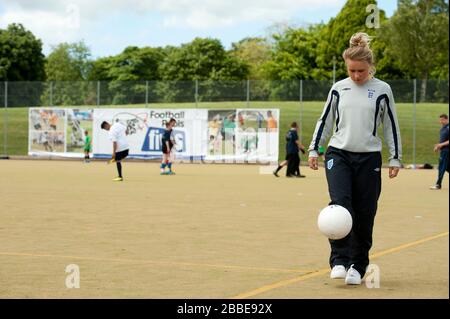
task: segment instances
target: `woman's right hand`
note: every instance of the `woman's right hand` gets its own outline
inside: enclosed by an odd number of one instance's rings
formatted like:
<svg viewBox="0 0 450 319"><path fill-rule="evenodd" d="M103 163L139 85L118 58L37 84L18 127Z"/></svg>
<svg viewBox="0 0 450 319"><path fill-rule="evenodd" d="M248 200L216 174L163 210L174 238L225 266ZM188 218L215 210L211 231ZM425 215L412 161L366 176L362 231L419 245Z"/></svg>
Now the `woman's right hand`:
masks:
<svg viewBox="0 0 450 319"><path fill-rule="evenodd" d="M309 157L308 162L310 168L314 170L318 170L318 157Z"/></svg>

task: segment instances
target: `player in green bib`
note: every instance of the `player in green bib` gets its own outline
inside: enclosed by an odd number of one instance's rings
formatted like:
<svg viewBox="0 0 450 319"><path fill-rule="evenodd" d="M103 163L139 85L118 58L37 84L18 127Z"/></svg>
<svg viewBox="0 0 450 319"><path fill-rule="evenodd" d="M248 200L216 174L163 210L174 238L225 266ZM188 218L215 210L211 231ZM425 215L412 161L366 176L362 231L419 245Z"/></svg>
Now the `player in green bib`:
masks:
<svg viewBox="0 0 450 319"><path fill-rule="evenodd" d="M85 153L84 160L85 163L89 163L90 162L90 158L89 154L91 151L91 143L92 141L88 131L86 129L85 134L84 152Z"/></svg>

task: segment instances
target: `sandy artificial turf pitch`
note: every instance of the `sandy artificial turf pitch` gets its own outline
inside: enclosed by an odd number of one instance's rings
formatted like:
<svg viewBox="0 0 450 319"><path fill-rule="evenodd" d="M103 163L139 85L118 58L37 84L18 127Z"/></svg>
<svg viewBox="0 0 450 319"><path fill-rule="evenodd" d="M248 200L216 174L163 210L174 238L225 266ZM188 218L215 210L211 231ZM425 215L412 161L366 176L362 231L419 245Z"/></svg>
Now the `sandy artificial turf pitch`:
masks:
<svg viewBox="0 0 450 319"><path fill-rule="evenodd" d="M448 211L449 205L448 174L441 191L431 191L427 188L434 183L437 174L435 170L402 170L397 179L389 180L383 170L383 188L375 225L371 262L380 268L380 288L368 289L364 283L357 287L344 285L343 280L329 280L328 260L329 248L327 240L318 231L316 221L319 210L329 202L323 167L317 173L302 166L306 179L289 179L260 173L257 165L229 165L175 164L176 176L160 176L158 163L124 162L125 182L112 182L116 167L99 161L88 164L70 161L0 161L0 298L250 298L449 298ZM80 268L80 289L66 289L66 267L74 263Z"/></svg>

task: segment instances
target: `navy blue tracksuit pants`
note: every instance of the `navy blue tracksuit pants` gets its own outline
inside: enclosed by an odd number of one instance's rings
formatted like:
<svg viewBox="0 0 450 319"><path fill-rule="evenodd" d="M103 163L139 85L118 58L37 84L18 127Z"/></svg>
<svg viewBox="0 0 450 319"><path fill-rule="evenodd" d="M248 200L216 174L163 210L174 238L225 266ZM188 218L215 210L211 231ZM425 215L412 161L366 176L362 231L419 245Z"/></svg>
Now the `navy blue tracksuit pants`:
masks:
<svg viewBox="0 0 450 319"><path fill-rule="evenodd" d="M449 167L448 163L449 157L449 152L448 147L447 149L441 150L440 154L438 170L438 179L436 183L436 185L441 186L444 175L446 171L449 172Z"/></svg>
<svg viewBox="0 0 450 319"><path fill-rule="evenodd" d="M381 170L382 160L380 152L357 153L341 150L330 146L327 150L325 157L325 164L326 174L331 201L330 204L335 204L340 205L348 209L352 216L353 220L353 226L349 235L342 239L338 240L329 240L331 247L330 266L342 265L348 268L352 265L363 277L369 264L369 251L372 245L372 236L375 216L377 209L377 202L381 192Z"/></svg>

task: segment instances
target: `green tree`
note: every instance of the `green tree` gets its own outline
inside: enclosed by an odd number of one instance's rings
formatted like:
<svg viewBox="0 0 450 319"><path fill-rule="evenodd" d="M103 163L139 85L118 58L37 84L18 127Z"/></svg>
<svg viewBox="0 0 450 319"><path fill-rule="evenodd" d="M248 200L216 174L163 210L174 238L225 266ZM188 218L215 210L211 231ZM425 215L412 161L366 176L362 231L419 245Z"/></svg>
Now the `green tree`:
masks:
<svg viewBox="0 0 450 319"><path fill-rule="evenodd" d="M443 0L400 0L398 9L388 22L384 26L381 35L389 44L389 51L401 64L404 68L409 70L410 76L419 78L421 80L420 101L425 101L427 93L427 81L432 74L439 77L444 77L448 79L449 30L449 18L448 3Z"/></svg>
<svg viewBox="0 0 450 319"><path fill-rule="evenodd" d="M226 52L219 40L207 38L208 39L196 38L192 42L182 45L180 48L172 50L171 54L169 54L161 66L162 78L165 80L205 80L218 77L224 80L237 80L246 79L248 75L249 69L245 63L230 55Z"/></svg>
<svg viewBox="0 0 450 319"><path fill-rule="evenodd" d="M42 82L28 82L31 81L40 81L45 80L45 73L44 69L45 57L42 53L42 42L20 24L9 24L6 29L0 29L0 81L13 81L8 84L8 107L21 106L35 106L40 104L40 98L42 91Z"/></svg>
<svg viewBox="0 0 450 319"><path fill-rule="evenodd" d="M263 66L271 60L272 47L265 38L254 37L252 38L245 38L235 43L232 43L232 48L230 51L230 55L239 59L243 61L248 65L249 69L248 74L248 78L252 80L262 80L266 78Z"/></svg>
<svg viewBox="0 0 450 319"><path fill-rule="evenodd" d="M341 79L347 77L345 63L342 58L342 53L349 45L349 40L354 33L359 32L365 32L372 36L377 36L376 28L367 25L367 20L369 19L372 12L368 11L370 5L375 5L378 3L373 0L348 0L337 16L331 19L326 26L322 29L320 37L320 43L318 47L316 62L319 68L323 70L331 79L333 66L333 57L335 57L337 62L336 67L336 79ZM384 10L379 10L379 21L382 23L386 19Z"/></svg>
<svg viewBox="0 0 450 319"><path fill-rule="evenodd" d="M75 43L62 43L52 48L52 51L47 58L45 68L47 80L46 88L42 97L43 104L64 105L75 105L90 104L95 97L95 88L90 85L87 81L92 67L91 54L90 50L82 41Z"/></svg>
<svg viewBox="0 0 450 319"><path fill-rule="evenodd" d="M5 81L40 81L45 79L44 64L45 58L42 52L42 42L34 36L31 32L26 30L22 24L11 24L5 29L0 29L0 80Z"/></svg>
<svg viewBox="0 0 450 319"><path fill-rule="evenodd" d="M141 48L130 46L125 49L122 53L109 60L110 65L108 70L107 77L115 80L130 81L146 80L151 81L160 79L159 67L164 57L164 51L160 48L153 48L147 47Z"/></svg>
<svg viewBox="0 0 450 319"><path fill-rule="evenodd" d="M320 42L320 34L324 26L319 24L306 29L300 28L299 29L291 28L286 29L283 33L275 34L273 36L275 42L274 44L272 60L267 62L264 66L268 75L272 79L288 80L297 79L316 79L324 76L322 70L319 69L316 62L317 54L317 48Z"/></svg>
<svg viewBox="0 0 450 319"><path fill-rule="evenodd" d="M91 54L90 49L82 41L75 43L62 43L52 48L52 51L47 58L47 62L45 66L46 76L47 74L47 80L54 81L76 81L87 80L92 67Z"/></svg>
<svg viewBox="0 0 450 319"><path fill-rule="evenodd" d="M114 64L115 59L114 55L109 57L103 57L99 58L94 61L93 61L91 70L89 74L89 80L92 81L108 81L113 80L113 78L110 74L109 70L111 69Z"/></svg>
<svg viewBox="0 0 450 319"><path fill-rule="evenodd" d="M146 88L146 81L156 81L161 79L159 68L167 52L171 50L170 48L154 48L148 47L140 48L133 46L126 48L123 52L115 56L98 59L94 62L90 77L91 80L100 81L109 81L106 85L102 85L101 96L102 94L102 102L115 104L134 103L141 103L145 100ZM149 83L149 96L154 98L155 94L154 90L155 86Z"/></svg>
<svg viewBox="0 0 450 319"><path fill-rule="evenodd" d="M271 100L299 100L299 80L309 80L309 85L303 87L304 93L308 94L307 90L312 90L317 91L318 87L310 80L317 79L326 79L327 77L322 69L319 68L316 62L317 56L317 49L320 42L320 37L321 31L324 27L323 23L303 28L298 28L290 27L279 30L272 34L273 42L272 59L263 65L264 71L268 78L272 80L269 84L269 93L268 98ZM330 84L326 83L327 88Z"/></svg>
<svg viewBox="0 0 450 319"><path fill-rule="evenodd" d="M376 77L385 80L391 80L404 79L408 78L407 70L402 66L399 62L390 52L389 47L391 45L384 40L378 35L383 31L377 31L377 35L371 42L371 47L373 51L375 59L376 69Z"/></svg>
<svg viewBox="0 0 450 319"><path fill-rule="evenodd" d="M195 93L195 80L201 80L199 90L200 94L199 98L205 100L220 99L221 96L235 94L235 92L242 92L241 84L241 80L247 79L249 72L249 67L245 62L233 56L226 51L219 40L207 38L196 38L191 42L174 49L169 53L160 67L163 82L159 83L158 92L165 100L174 101L182 101L192 100ZM220 84L215 81L223 81Z"/></svg>

